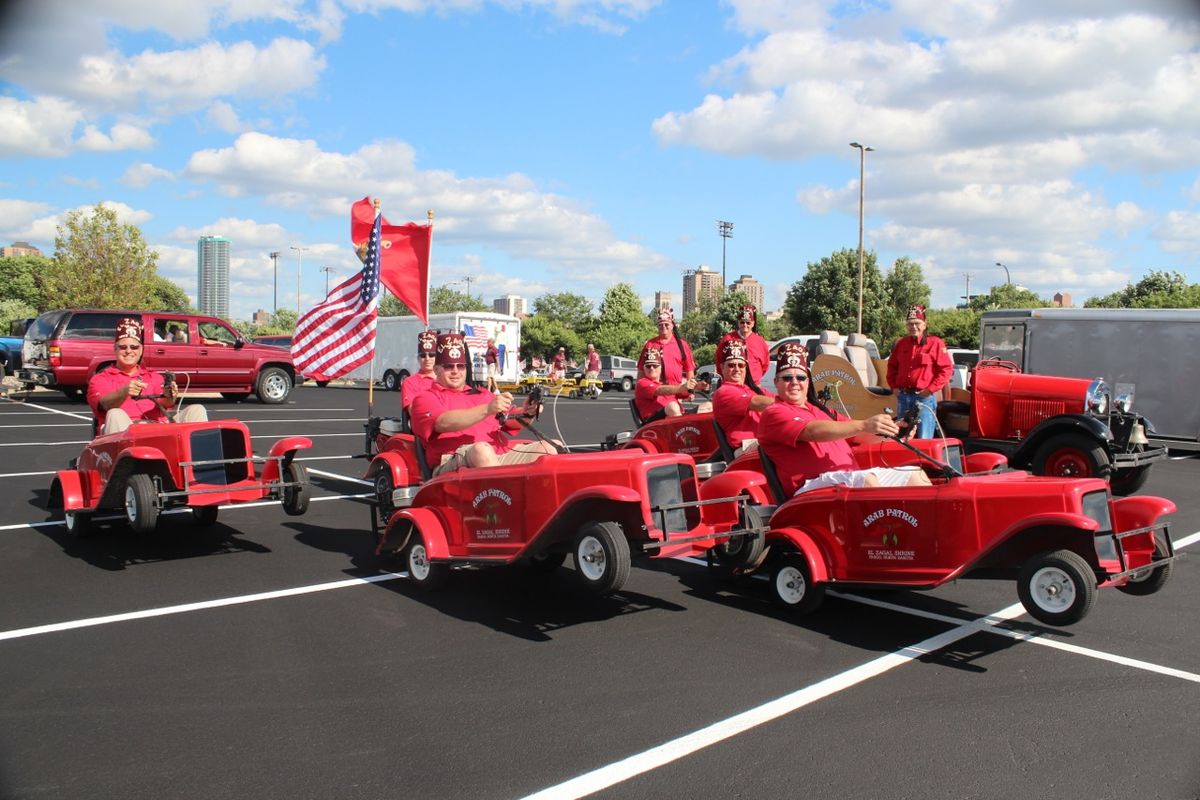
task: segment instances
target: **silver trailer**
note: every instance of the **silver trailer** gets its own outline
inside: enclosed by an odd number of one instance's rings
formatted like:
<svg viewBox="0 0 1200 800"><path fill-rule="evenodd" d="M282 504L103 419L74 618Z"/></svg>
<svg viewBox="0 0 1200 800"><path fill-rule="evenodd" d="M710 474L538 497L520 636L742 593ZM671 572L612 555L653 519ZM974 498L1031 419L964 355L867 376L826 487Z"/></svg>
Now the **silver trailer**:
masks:
<svg viewBox="0 0 1200 800"><path fill-rule="evenodd" d="M1026 373L1079 378L1103 378L1111 387L1114 400L1127 392L1134 396L1134 410L1151 422L1150 439L1175 449L1200 450L1200 404L1195 396L1200 387L1200 309L1096 309L1044 308L1040 309L987 311L982 314L981 358L995 357L1015 362Z"/></svg>

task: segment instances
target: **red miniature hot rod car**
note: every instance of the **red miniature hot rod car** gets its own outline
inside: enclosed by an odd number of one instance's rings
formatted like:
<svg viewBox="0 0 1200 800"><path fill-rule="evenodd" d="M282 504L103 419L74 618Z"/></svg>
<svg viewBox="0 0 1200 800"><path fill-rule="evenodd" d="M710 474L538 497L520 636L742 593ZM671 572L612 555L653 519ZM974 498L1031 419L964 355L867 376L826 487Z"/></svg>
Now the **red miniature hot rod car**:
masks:
<svg viewBox="0 0 1200 800"><path fill-rule="evenodd" d="M208 526L216 521L219 505L278 498L287 514L305 514L310 499L307 470L293 459L297 450L311 448L311 440L305 437L288 437L275 442L266 457L254 457L248 427L236 420L191 423L137 422L122 432L99 436L87 444L70 468L57 471L50 490L50 507L62 507L68 531L83 536L91 529L93 515L109 510L122 510L132 529L140 533L154 530L161 511L177 506L190 507L197 522Z"/></svg>
<svg viewBox="0 0 1200 800"><path fill-rule="evenodd" d="M454 565L496 565L523 562L536 569L556 570L571 553L579 580L596 593L617 592L628 578L632 553L663 557L700 554L730 539L764 532L738 529L737 501L731 502L733 517L718 528L703 520L695 465L690 457L677 454L652 454L633 449L619 452L547 455L530 464L467 469L436 476L420 486L409 500L406 493L393 496L397 508L379 535L376 553L386 561L398 556L413 581L428 587L441 585Z"/></svg>
<svg viewBox="0 0 1200 800"><path fill-rule="evenodd" d="M1132 595L1156 593L1169 579L1175 552L1162 517L1176 510L1171 500L1149 496L1113 499L1104 480L1039 477L1013 470L966 475L946 465L926 464L933 486L853 489L842 486L814 490L788 498L782 497L772 464L760 452L745 453L703 485L702 497L715 500L743 495L752 499L749 508L714 501L705 514L715 526L758 516L767 524L765 547L750 553L726 553L726 559L741 557L745 568L769 570L772 596L780 606L802 612L816 608L828 586L883 586L928 590L959 578L1016 578L1019 599L1030 614L1045 624L1066 625L1084 618L1099 587L1112 586ZM978 472L981 457L996 458L995 454L965 455L965 468Z"/></svg>

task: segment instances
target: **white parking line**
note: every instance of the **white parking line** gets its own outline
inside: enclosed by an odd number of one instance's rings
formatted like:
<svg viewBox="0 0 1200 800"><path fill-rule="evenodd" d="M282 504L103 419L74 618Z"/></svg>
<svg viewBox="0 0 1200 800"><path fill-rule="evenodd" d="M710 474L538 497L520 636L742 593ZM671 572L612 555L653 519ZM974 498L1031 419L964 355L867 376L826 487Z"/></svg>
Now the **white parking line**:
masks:
<svg viewBox="0 0 1200 800"><path fill-rule="evenodd" d="M76 440L53 442L34 442L0 443L0 447L64 446L69 445L81 446L89 443L91 439L86 440ZM355 436L363 437L363 431L347 433L313 433L299 434L311 439L321 438ZM252 435L250 439L269 439L276 440L284 438L284 434L265 434L263 435Z"/></svg>
<svg viewBox="0 0 1200 800"><path fill-rule="evenodd" d="M297 457L293 460L300 462L325 461L328 460L346 460L359 458L358 456L350 455L334 455L332 456L323 456ZM56 474L57 470L50 470L46 471L5 473L0 473L0 479L31 476L48 476Z"/></svg>
<svg viewBox="0 0 1200 800"><path fill-rule="evenodd" d="M86 413L78 412L70 412L50 407L43 406L28 402L18 403L8 398L8 402L14 404L36 409L42 411L66 416L91 422L92 416L90 411Z"/></svg>

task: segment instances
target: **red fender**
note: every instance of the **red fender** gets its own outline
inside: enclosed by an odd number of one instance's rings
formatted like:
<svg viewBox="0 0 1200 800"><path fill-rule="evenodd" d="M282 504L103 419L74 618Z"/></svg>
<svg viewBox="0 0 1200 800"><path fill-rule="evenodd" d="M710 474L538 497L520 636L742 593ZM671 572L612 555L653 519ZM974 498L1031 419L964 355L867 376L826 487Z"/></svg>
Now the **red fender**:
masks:
<svg viewBox="0 0 1200 800"><path fill-rule="evenodd" d="M700 507L702 520L717 529L727 530L737 525L739 518L737 498L743 495L749 496L751 504L768 505L773 504L766 478L762 474L748 470L737 470L720 473L701 484L701 500L716 500L729 497L729 503L714 503Z"/></svg>
<svg viewBox="0 0 1200 800"><path fill-rule="evenodd" d="M1008 464L1007 456L1000 453L982 452L964 455L963 461L965 474L974 474L990 472L1000 466Z"/></svg>
<svg viewBox="0 0 1200 800"><path fill-rule="evenodd" d="M395 526L402 521L410 522L423 539L428 556L431 560L446 559L450 557L447 533L440 518L431 508L407 508L394 512L376 551L377 555L384 542L392 537Z"/></svg>
<svg viewBox="0 0 1200 800"><path fill-rule="evenodd" d="M656 454L660 451L656 444L647 440L639 438L634 438L626 442L621 449L627 449L640 450L649 454Z"/></svg>
<svg viewBox="0 0 1200 800"><path fill-rule="evenodd" d="M58 470L55 480L59 485L61 492L62 508L67 511L81 510L85 508L81 480L77 470ZM52 486L51 497L55 494Z"/></svg>
<svg viewBox="0 0 1200 800"><path fill-rule="evenodd" d="M1113 524L1116 531L1121 532L1154 525L1162 515L1173 513L1177 510L1176 504L1168 499L1156 496L1141 495L1121 498L1114 498L1111 504L1113 516Z"/></svg>
<svg viewBox="0 0 1200 800"><path fill-rule="evenodd" d="M810 576L814 583L828 582L829 578L828 566L825 557L816 543L806 532L796 528L780 528L769 531L767 535L767 545L782 540L793 546L805 559L809 568Z"/></svg>
<svg viewBox="0 0 1200 800"><path fill-rule="evenodd" d="M120 452L114 465L114 469L126 459L132 459L142 461L161 461L166 462L167 460L161 449L143 445L129 447Z"/></svg>
<svg viewBox="0 0 1200 800"><path fill-rule="evenodd" d="M270 449L268 457L273 459L285 456L287 453L302 449L309 449L313 446L310 438L298 436L294 436L281 439L274 443ZM263 483L279 479L280 475L278 467L279 461L269 460L264 466L260 479Z"/></svg>
<svg viewBox="0 0 1200 800"><path fill-rule="evenodd" d="M408 461L403 454L397 451L387 451L377 454L370 464L363 478L372 481L377 475L386 470L390 472L393 478L393 486L398 487L409 486L420 482L419 475L413 476L410 470Z"/></svg>

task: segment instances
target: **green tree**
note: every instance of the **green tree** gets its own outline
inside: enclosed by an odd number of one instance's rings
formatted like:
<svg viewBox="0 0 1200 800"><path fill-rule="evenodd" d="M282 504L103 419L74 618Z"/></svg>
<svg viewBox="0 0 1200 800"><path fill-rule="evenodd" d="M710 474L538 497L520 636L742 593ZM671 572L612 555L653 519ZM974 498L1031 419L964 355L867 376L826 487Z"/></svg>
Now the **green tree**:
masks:
<svg viewBox="0 0 1200 800"><path fill-rule="evenodd" d="M38 312L34 307L18 299L5 299L0 301L0 335L8 336L13 322L23 321L37 316Z"/></svg>
<svg viewBox="0 0 1200 800"><path fill-rule="evenodd" d="M906 332L905 323L907 312L913 305L921 305L927 308L930 304L931 290L924 280L921 265L905 256L895 260L892 268L883 280L890 301L876 338L878 343L890 343Z"/></svg>
<svg viewBox="0 0 1200 800"><path fill-rule="evenodd" d="M560 322L577 333L586 339L597 327L597 321L592 312L592 302L585 297L568 292L546 294L536 299L533 306L535 314Z"/></svg>
<svg viewBox="0 0 1200 800"><path fill-rule="evenodd" d="M750 302L750 298L741 290L723 294L718 301L712 318L707 329L704 344L710 343L714 345L726 334L737 329L736 323L741 306ZM689 339L689 345L693 343ZM761 310L759 312L761 320Z"/></svg>
<svg viewBox="0 0 1200 800"><path fill-rule="evenodd" d="M195 309L191 306L189 297L178 285L163 276L155 274L152 281L152 293L146 309L156 311L165 311L185 313L195 313Z"/></svg>
<svg viewBox="0 0 1200 800"><path fill-rule="evenodd" d="M980 349L980 313L972 309L930 309L927 313L927 321L929 332L943 339L948 347L968 349ZM895 339L885 345L891 347Z"/></svg>
<svg viewBox="0 0 1200 800"><path fill-rule="evenodd" d="M145 308L153 299L158 253L148 248L137 225L120 223L114 210L100 203L87 211L70 211L57 230L54 258L44 280L45 297L58 307L129 308Z"/></svg>
<svg viewBox="0 0 1200 800"><path fill-rule="evenodd" d="M0 258L0 300L14 300L39 310L49 310L49 305L44 304L41 282L52 266L51 259L41 256L11 256Z"/></svg>
<svg viewBox="0 0 1200 800"><path fill-rule="evenodd" d="M710 296L702 296L698 305L687 313L677 324L678 334L694 348L707 344L715 344L717 337L712 336L718 326L717 317L719 309L720 299Z"/></svg>
<svg viewBox="0 0 1200 800"><path fill-rule="evenodd" d="M441 313L483 311L493 310L481 301L471 296L444 286L431 287L429 299L429 314ZM381 316L407 316L412 315L412 311L389 292L380 301L379 312Z"/></svg>
<svg viewBox="0 0 1200 800"><path fill-rule="evenodd" d="M1035 293L1025 288L1010 284L1002 284L997 286L993 286L986 294L972 296L969 308L977 312L996 309L1014 309L1048 307L1050 303L1042 299Z"/></svg>
<svg viewBox="0 0 1200 800"><path fill-rule="evenodd" d="M560 346L565 348L568 359L581 359L586 349L586 342L573 330L561 321L542 314L536 314L522 321L521 330L521 358L530 358L538 354L549 361Z"/></svg>
<svg viewBox="0 0 1200 800"><path fill-rule="evenodd" d="M858 305L858 250L842 249L814 264L809 262L805 275L790 288L785 303L785 314L794 330L807 333L829 329L845 333L857 331ZM864 253L863 331L877 341L887 330L889 315L893 313L891 299L877 266L875 252Z"/></svg>
<svg viewBox="0 0 1200 800"><path fill-rule="evenodd" d="M1124 289L1105 296L1090 299L1085 302L1085 307L1115 308L1193 308L1200 307L1200 284L1188 284L1183 275L1177 272L1150 271L1136 284L1128 284Z"/></svg>
<svg viewBox="0 0 1200 800"><path fill-rule="evenodd" d="M599 308L599 324L593 338L597 349L603 353L635 358L646 341L656 334L656 328L642 309L640 301L632 286L627 283L619 283L607 290Z"/></svg>

